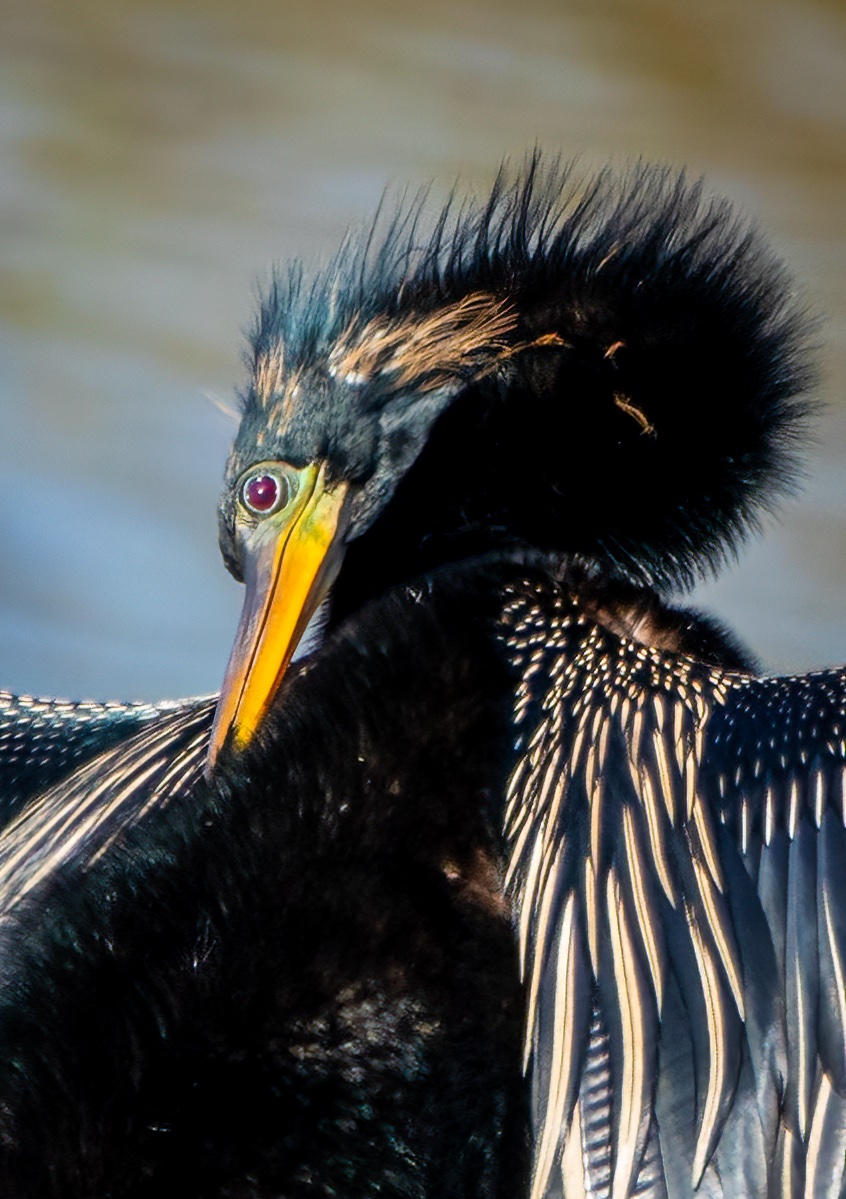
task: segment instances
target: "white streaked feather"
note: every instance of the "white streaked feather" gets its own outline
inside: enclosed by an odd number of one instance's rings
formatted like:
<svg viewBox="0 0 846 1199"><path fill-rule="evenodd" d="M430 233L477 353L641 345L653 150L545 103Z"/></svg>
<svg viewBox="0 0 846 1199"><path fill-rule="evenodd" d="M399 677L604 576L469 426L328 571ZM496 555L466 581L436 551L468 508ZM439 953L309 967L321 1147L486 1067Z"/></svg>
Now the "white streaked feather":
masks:
<svg viewBox="0 0 846 1199"><path fill-rule="evenodd" d="M588 942L592 969L595 979L599 972L599 937L598 898L598 882L593 864L590 858L586 858L584 862L584 888L585 908Z"/></svg>
<svg viewBox="0 0 846 1199"><path fill-rule="evenodd" d="M17 869L36 853L43 843L60 841L66 831L78 821L81 815L92 809L96 810L100 800L115 780L108 774L108 764L116 758L115 750L110 750L98 756L78 773L74 790L83 796L81 802L69 805L62 790L58 802L55 790L48 791L43 797L32 804L9 826L4 835L0 879L11 878ZM146 738L141 756L128 762L133 772L154 758L159 750L171 740L174 728L170 725L162 729L156 729ZM101 780L89 791L87 785L97 779Z"/></svg>
<svg viewBox="0 0 846 1199"><path fill-rule="evenodd" d="M653 746L660 784L660 789L671 824L675 825L676 821L675 789L671 770L671 766L663 736L656 730L653 735Z"/></svg>
<svg viewBox="0 0 846 1199"><path fill-rule="evenodd" d="M714 884L720 892L724 892L725 884L708 812L698 795L695 792L691 813L693 825L696 831L701 849Z"/></svg>
<svg viewBox="0 0 846 1199"><path fill-rule="evenodd" d="M532 845L528 868L516 902L519 909L519 955L521 979L525 977L530 930L537 911L541 870L543 859L547 858L555 842L537 834Z"/></svg>
<svg viewBox="0 0 846 1199"><path fill-rule="evenodd" d="M555 868L547 876L537 914L536 934L533 940L533 947L529 985L526 1006L527 1015L523 1065L524 1074L526 1073L532 1049L534 1032L537 1021L537 1002L542 978L547 967L547 950L550 934L550 916L555 904L558 880L558 869L564 847L560 847L555 856Z"/></svg>
<svg viewBox="0 0 846 1199"><path fill-rule="evenodd" d="M678 906L668 861L663 826L663 814L659 807L648 769L642 765L640 772L632 775L637 793L641 801L647 821L652 860L664 893L674 909Z"/></svg>
<svg viewBox="0 0 846 1199"><path fill-rule="evenodd" d="M595 1199L595 1194L592 1189L588 1193L585 1176L583 1136L581 1114L581 1103L577 1100L566 1137L561 1165L562 1181L566 1199Z"/></svg>
<svg viewBox="0 0 846 1199"><path fill-rule="evenodd" d="M567 1114L565 1109L569 1087L569 1077L575 1058L575 1026L574 999L576 964L576 896L572 892L566 903L559 931L553 1023L553 1041L550 1053L550 1081L540 1140L536 1153L530 1199L543 1199L557 1155Z"/></svg>
<svg viewBox="0 0 846 1199"><path fill-rule="evenodd" d="M649 1065L645 1038L646 1018L645 1006L650 1000L644 993L631 933L616 875L612 866L608 874L606 889L606 908L621 1026L623 1075L619 1095L619 1112L616 1124L616 1149L612 1193L612 1199L627 1199L638 1167L650 1116L647 1101L648 1082L646 1072Z"/></svg>
<svg viewBox="0 0 846 1199"><path fill-rule="evenodd" d="M692 911L686 905L685 909L705 1003L709 1046L709 1067L707 1089L693 1163L693 1187L697 1188L707 1165L717 1124L726 1076L725 1048L726 1044L725 1013L721 996L717 963L702 936Z"/></svg>
<svg viewBox="0 0 846 1199"><path fill-rule="evenodd" d="M634 822L634 813L627 806L623 812L625 841L635 909L642 940L650 971L654 991L657 1010L659 1015L663 1007L664 980L663 975L663 956L659 943L659 934L646 891L645 872L638 845Z"/></svg>
<svg viewBox="0 0 846 1199"><path fill-rule="evenodd" d="M685 760L687 755L684 734L684 719L685 711L681 703L677 702L674 706L673 715L673 742L677 764L680 775L684 773Z"/></svg>
<svg viewBox="0 0 846 1199"><path fill-rule="evenodd" d="M691 858L699 892L705 911L708 927L714 940L716 949L739 1014L741 1019L745 1021L745 1005L742 975L736 943L727 915L724 911L722 898L716 890L715 885L709 871L704 869L697 856L692 853Z"/></svg>
<svg viewBox="0 0 846 1199"><path fill-rule="evenodd" d="M75 858L89 867L128 825L136 823L151 807L175 793L175 784L189 751L193 761L187 763L187 774L198 774L207 741L211 709L210 703L168 720L161 728L145 729L122 744L99 755L62 784L50 789L23 813L6 834L0 866L0 900L6 912L55 871ZM183 746L174 759L171 750L193 729L199 729L189 746ZM169 779L167 786L153 782L149 796L144 796L145 786L160 772ZM105 844L97 839L106 833ZM111 791L118 779L119 789Z"/></svg>

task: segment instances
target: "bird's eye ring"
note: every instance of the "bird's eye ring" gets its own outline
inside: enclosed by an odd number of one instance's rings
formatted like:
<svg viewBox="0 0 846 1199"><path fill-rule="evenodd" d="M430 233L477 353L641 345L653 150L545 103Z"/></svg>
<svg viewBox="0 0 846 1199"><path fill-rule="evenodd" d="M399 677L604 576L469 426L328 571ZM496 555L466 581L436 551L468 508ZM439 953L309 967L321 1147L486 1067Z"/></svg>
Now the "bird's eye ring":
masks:
<svg viewBox="0 0 846 1199"><path fill-rule="evenodd" d="M257 516L265 516L286 507L292 498L292 488L288 479L282 474L272 473L266 470L260 470L249 474L241 485L240 498L246 509Z"/></svg>

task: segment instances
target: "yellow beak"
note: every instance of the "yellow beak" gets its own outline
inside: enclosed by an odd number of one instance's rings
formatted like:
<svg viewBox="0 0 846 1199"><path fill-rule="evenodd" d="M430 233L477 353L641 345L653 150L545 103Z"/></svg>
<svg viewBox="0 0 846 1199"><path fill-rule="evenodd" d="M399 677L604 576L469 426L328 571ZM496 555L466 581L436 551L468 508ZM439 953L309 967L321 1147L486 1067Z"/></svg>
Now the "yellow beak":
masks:
<svg viewBox="0 0 846 1199"><path fill-rule="evenodd" d="M334 581L342 559L348 484L326 485L324 467L310 466L298 472L299 484L294 502L285 509L263 518L245 534L245 602L212 727L207 770L211 770L224 745L229 744L237 751L248 745L270 706L307 625Z"/></svg>

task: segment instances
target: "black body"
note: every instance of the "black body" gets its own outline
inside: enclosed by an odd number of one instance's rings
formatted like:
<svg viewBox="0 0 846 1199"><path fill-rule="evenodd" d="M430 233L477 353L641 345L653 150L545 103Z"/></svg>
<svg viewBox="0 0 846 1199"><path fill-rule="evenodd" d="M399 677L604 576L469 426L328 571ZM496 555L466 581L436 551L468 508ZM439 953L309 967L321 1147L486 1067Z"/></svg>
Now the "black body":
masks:
<svg viewBox="0 0 846 1199"><path fill-rule="evenodd" d="M443 597L391 596L362 617L290 686L284 709L246 761L211 785L198 776L138 828L126 828L151 789L139 787L103 835L110 851L86 872L80 861L55 871L49 886L20 901L2 943L7 981L0 998L0 1040L9 1069L0 1082L4 1137L0 1154L0 1191L5 1196L269 1196L273 1195L510 1196L525 1188L528 1170L528 1109L520 1072L521 1002L511 925L501 892L497 805L507 771L508 673L482 631L486 591L474 580L472 590L447 584ZM123 785L127 772L116 770L114 790Z"/></svg>
<svg viewBox="0 0 846 1199"><path fill-rule="evenodd" d="M487 202L446 209L431 235L420 235L421 203L344 249L311 284L297 266L265 296L248 359L251 373L221 505L221 543L228 566L246 577L258 518L243 514L241 481L265 462L318 470L351 495L344 559L332 593L326 643L282 684L263 729L240 755L223 748L210 779L202 771L212 707L200 701L150 716L125 739L72 741L57 761L12 768L18 812L0 841L0 1038L10 1067L0 1081L0 1193L12 1199L333 1196L674 1199L846 1193L846 970L844 788L846 685L839 671L792 680L758 680L746 653L717 625L666 605L666 591L718 566L794 481L807 406L806 325L780 267L719 201L648 167L582 186L534 159L512 186L501 177Z"/></svg>

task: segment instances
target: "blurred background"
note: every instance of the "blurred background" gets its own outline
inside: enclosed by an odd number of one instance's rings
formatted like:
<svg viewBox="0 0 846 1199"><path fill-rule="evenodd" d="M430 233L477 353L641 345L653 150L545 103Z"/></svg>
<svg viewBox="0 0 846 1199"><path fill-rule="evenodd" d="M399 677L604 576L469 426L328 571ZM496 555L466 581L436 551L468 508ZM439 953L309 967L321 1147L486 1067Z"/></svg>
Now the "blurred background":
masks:
<svg viewBox="0 0 846 1199"><path fill-rule="evenodd" d="M221 678L240 606L240 588L227 577L217 555L215 505L231 425L208 398L229 399L241 378L242 329L251 321L255 287L272 261L331 252L346 224L369 215L385 186L434 182L438 201L455 179L484 190L503 155L520 156L535 143L593 166L640 157L686 166L760 222L792 270L807 306L820 315L820 394L827 404L811 451L805 492L719 582L702 587L695 598L734 624L771 669L805 669L846 659L846 6L839 0L431 0L423 5L371 0L1 0L0 28L0 685L14 690L79 697L151 698L214 691Z"/></svg>

